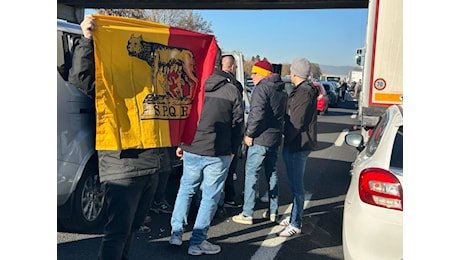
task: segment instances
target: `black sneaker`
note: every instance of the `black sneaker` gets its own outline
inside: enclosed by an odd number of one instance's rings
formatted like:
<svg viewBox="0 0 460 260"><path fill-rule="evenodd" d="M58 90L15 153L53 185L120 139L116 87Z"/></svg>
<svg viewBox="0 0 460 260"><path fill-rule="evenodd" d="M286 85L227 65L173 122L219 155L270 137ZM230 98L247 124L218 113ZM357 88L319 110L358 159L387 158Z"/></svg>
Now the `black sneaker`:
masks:
<svg viewBox="0 0 460 260"><path fill-rule="evenodd" d="M243 205L236 203L238 202L232 201L224 201L224 207L231 208L239 208Z"/></svg>
<svg viewBox="0 0 460 260"><path fill-rule="evenodd" d="M148 226L144 224L140 226L137 232L140 233L150 233L151 231L150 227L148 227Z"/></svg>
<svg viewBox="0 0 460 260"><path fill-rule="evenodd" d="M225 208L222 206L218 206L218 208L216 212L214 217L217 218L225 218L226 212Z"/></svg>
<svg viewBox="0 0 460 260"><path fill-rule="evenodd" d="M151 207L150 210L158 214L160 213L171 214L173 209L171 205L165 200L164 200L160 202L153 202Z"/></svg>

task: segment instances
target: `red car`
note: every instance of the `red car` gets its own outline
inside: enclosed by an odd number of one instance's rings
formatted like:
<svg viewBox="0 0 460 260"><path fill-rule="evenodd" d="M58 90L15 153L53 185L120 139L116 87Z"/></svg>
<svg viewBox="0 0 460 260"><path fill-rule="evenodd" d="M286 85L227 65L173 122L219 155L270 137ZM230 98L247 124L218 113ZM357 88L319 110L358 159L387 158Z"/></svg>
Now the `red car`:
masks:
<svg viewBox="0 0 460 260"><path fill-rule="evenodd" d="M329 98L322 84L318 82L313 82L313 85L319 88L320 93L318 97L317 98L317 110L319 115L323 115L328 112L329 104Z"/></svg>
<svg viewBox="0 0 460 260"><path fill-rule="evenodd" d="M317 107L318 115L323 115L328 112L329 104L329 98L324 87L321 83L317 82L313 82L313 85L319 88L320 93L318 97L317 98ZM293 85L290 80L290 76L286 76L282 78L285 84L284 87L285 91L289 94L292 90L294 86Z"/></svg>

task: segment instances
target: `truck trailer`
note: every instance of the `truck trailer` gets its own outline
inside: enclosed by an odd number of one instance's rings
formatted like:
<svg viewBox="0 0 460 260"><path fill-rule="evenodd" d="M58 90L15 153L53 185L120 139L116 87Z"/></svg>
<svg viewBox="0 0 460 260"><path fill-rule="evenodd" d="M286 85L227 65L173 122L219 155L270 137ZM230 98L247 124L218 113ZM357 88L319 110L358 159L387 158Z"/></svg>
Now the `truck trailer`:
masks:
<svg viewBox="0 0 460 260"><path fill-rule="evenodd" d="M357 50L356 61L357 65L363 66L363 74L362 87L358 99L358 113L361 129L366 130L373 128L387 107L394 104L403 104L403 87L402 83L403 75L403 30L402 26L403 16L403 0L369 0L368 15L366 38L366 42L364 47Z"/></svg>

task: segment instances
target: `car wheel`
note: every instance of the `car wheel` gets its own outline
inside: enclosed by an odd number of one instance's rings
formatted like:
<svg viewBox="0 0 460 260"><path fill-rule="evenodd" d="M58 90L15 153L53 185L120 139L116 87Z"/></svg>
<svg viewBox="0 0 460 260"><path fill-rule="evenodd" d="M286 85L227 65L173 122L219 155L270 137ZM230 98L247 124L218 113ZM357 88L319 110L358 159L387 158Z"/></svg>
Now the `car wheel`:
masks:
<svg viewBox="0 0 460 260"><path fill-rule="evenodd" d="M61 219L62 226L73 231L97 231L101 229L106 220L105 203L105 192L99 180L97 160L91 160L88 164L74 192L73 196L72 213L70 217L65 219Z"/></svg>

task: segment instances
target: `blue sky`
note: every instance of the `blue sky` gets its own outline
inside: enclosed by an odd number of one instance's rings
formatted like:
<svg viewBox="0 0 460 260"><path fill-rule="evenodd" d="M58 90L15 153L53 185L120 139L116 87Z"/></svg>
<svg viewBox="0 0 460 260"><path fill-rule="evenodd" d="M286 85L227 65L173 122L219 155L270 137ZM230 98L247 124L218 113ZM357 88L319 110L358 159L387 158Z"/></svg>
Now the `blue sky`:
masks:
<svg viewBox="0 0 460 260"><path fill-rule="evenodd" d="M313 62L324 65L345 66L355 66L354 59L356 49L364 46L367 20L367 9L323 9L321 10L196 10L195 12L200 13L204 20L211 22L214 33L221 48L226 51L238 50L242 52L246 59L258 55L265 57L272 63L290 63L297 57L304 57Z"/></svg>
<svg viewBox="0 0 460 260"><path fill-rule="evenodd" d="M346 66L355 66L354 59L356 49L364 46L367 20L367 9L307 9L303 10L193 10L202 16L205 21L211 22L211 27L220 47L225 51L237 50L242 52L246 60L254 56L259 55L266 58L273 63L290 63L297 57L304 57L315 63L323 65Z"/></svg>

